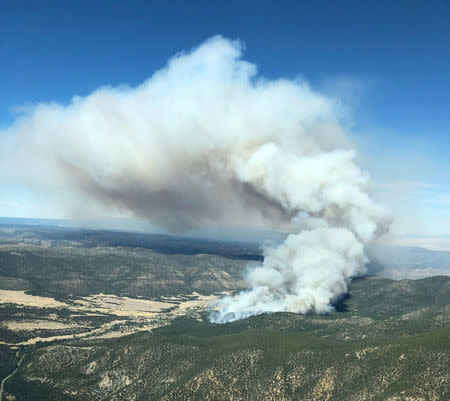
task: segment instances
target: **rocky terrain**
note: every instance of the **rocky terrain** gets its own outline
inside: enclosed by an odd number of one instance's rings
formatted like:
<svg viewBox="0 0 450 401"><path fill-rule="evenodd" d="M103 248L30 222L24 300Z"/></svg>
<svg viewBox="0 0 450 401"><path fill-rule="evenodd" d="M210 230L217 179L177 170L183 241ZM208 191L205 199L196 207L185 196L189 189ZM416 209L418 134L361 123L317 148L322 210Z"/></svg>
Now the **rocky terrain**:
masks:
<svg viewBox="0 0 450 401"><path fill-rule="evenodd" d="M181 316L162 327L119 338L79 338L20 348L15 358L23 361L15 375L8 380L6 390L9 397L18 400L90 400L187 400L194 399L227 400L232 399L255 400L446 400L450 394L449 380L450 280L444 276L413 281L394 281L376 278L354 281L349 297L341 304L342 310L326 316L310 316L282 313L263 315L224 325L209 324L205 313L199 318Z"/></svg>
<svg viewBox="0 0 450 401"><path fill-rule="evenodd" d="M449 374L450 356L450 277L443 276L397 281L375 276L353 280L348 294L336 303L334 312L323 316L286 313L265 314L222 325L211 324L208 319L209 304L216 296L243 288L241 272L250 260L257 259L257 249L249 245L215 243L203 244L176 242L180 253L148 247L116 244L74 232L70 240L62 229L4 227L0 255L0 372L2 380L0 400L331 400L447 400L450 396ZM203 246L202 253L192 252L191 245L197 250ZM100 238L116 235L101 233Z"/></svg>
<svg viewBox="0 0 450 401"><path fill-rule="evenodd" d="M218 291L242 289L245 285L240 274L249 261L226 258L222 256L203 254L163 254L148 249L140 248L104 246L86 247L79 244L67 244L45 247L40 242L34 241L30 243L12 243L0 245L0 288L12 290L25 290L31 294L61 298L84 296L101 293L152 298L167 295L187 294L195 291L206 294Z"/></svg>

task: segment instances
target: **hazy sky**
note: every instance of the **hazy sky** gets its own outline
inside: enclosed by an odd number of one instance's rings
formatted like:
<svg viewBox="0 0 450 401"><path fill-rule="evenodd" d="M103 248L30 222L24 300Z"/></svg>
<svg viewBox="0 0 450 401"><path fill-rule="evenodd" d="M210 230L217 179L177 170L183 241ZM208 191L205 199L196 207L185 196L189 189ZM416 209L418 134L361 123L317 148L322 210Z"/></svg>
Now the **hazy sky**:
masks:
<svg viewBox="0 0 450 401"><path fill-rule="evenodd" d="M391 206L396 217L392 232L398 236L438 237L433 241L450 242L450 41L450 3L446 1L342 1L338 2L260 1L170 1L35 1L3 0L0 5L0 133L11 125L23 109L40 102L58 102L66 105L75 95L84 97L100 86L137 85L166 64L166 60L181 50L188 50L216 34L243 41L246 46L245 59L257 65L261 75L271 78L302 76L315 89L343 100L348 106L348 121L354 141L361 152L361 162L373 177L375 195ZM61 217L59 210L44 197L4 177L0 182L0 216Z"/></svg>

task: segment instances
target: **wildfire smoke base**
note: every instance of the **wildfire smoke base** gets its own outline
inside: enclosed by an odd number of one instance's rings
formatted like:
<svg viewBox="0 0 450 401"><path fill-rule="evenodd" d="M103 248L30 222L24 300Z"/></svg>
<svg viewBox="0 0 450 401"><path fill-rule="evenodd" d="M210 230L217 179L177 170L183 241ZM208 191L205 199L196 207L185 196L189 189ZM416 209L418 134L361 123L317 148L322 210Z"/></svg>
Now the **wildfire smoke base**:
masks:
<svg viewBox="0 0 450 401"><path fill-rule="evenodd" d="M221 299L211 317L213 322L224 322L259 313L281 311L322 313L330 310L330 303L346 291L351 278L364 272L364 245L386 227L388 220L385 210L374 203L367 194L368 178L355 163L355 154L339 121L339 106L332 100L314 91L302 80L269 80L258 77L256 67L242 59L242 43L216 36L188 53L181 53L170 60L167 66L136 88L102 88L83 98L75 97L69 105L39 104L10 127L5 134L16 146L3 157L6 171L15 170L53 194L68 193L82 211L89 209L93 203L104 208L129 212L177 232L210 223L263 224L275 227L288 227L292 233L281 246L266 249L264 263L248 271L246 278L250 290ZM26 171L14 161L26 158L33 168Z"/></svg>

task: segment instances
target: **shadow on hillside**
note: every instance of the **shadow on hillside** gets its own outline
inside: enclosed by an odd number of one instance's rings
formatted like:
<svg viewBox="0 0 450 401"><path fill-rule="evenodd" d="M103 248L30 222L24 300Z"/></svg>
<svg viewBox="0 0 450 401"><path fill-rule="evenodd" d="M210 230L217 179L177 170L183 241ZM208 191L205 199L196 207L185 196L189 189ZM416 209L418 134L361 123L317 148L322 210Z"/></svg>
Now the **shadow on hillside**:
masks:
<svg viewBox="0 0 450 401"><path fill-rule="evenodd" d="M336 312L346 312L348 311L348 307L347 302L351 297L351 295L350 293L346 293L338 300L333 304L333 306Z"/></svg>
<svg viewBox="0 0 450 401"><path fill-rule="evenodd" d="M348 307L347 303L351 298L352 297L350 293L351 292L348 292L345 294L335 302L333 304L334 310L337 312L346 312L348 311ZM371 275L366 275L364 276L357 277L352 280L352 282L367 280L366 279ZM349 290L350 291L351 289L351 284Z"/></svg>

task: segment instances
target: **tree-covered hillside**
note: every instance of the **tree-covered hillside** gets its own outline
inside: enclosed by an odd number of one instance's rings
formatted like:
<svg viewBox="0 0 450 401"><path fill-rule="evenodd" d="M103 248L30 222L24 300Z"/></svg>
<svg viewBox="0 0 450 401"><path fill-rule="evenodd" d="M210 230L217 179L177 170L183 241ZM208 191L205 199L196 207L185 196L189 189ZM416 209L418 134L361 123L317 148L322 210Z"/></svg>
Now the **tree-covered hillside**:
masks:
<svg viewBox="0 0 450 401"><path fill-rule="evenodd" d="M349 296L338 305L341 311L324 316L283 313L266 314L222 325L208 324L206 312L203 321L182 317L163 328L122 338L91 341L70 341L24 350L24 363L7 385L7 392L19 400L249 400L447 400L449 396L449 356L450 279L444 276L414 281L396 281L374 278L354 281Z"/></svg>

